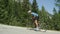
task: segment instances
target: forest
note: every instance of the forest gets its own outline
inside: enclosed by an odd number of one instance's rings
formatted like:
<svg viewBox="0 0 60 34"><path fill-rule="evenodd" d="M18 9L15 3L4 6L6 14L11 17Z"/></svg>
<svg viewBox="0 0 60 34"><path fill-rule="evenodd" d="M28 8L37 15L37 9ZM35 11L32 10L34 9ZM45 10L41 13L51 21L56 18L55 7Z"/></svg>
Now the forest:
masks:
<svg viewBox="0 0 60 34"><path fill-rule="evenodd" d="M51 30L55 30L60 31L60 0L55 0L55 4L54 2L55 6L58 8L58 12L55 7L54 7L52 11L53 11L53 14L48 13L47 9L46 11L44 6L42 6L40 10L38 7L37 2L36 0L33 0L32 4L28 1L30 0L0 0L0 24L4 24L8 25L17 26L26 27L26 24L30 21L32 20L29 20L31 17L32 16L27 13L29 10L33 10L31 11L35 12L39 14L39 17L40 23L44 23L48 25L49 26L45 29ZM42 26L43 26L43 25L42 24Z"/></svg>

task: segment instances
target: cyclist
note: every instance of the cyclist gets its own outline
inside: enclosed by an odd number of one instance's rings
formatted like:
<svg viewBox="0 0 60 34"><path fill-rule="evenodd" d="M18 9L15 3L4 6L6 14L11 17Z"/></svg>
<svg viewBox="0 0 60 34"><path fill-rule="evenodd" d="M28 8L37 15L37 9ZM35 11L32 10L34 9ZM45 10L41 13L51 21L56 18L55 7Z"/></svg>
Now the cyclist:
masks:
<svg viewBox="0 0 60 34"><path fill-rule="evenodd" d="M39 29L38 25L39 27L38 21L39 17L37 13L33 12L30 10L29 9L28 14L31 14L32 15L32 19L35 25L35 30L39 30Z"/></svg>

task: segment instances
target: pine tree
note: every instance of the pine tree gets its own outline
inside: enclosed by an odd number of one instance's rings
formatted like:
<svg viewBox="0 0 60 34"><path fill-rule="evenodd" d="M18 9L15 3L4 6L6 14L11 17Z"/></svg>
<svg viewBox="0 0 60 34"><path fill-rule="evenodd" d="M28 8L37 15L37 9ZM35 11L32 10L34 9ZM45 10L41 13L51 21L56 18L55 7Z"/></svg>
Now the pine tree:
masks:
<svg viewBox="0 0 60 34"><path fill-rule="evenodd" d="M56 5L59 9L58 11L60 15L60 1L60 0L56 0Z"/></svg>
<svg viewBox="0 0 60 34"><path fill-rule="evenodd" d="M50 18L48 18L52 16L45 10L44 6L42 6L41 13L40 18L41 16L40 20L42 21L40 21L43 25L41 26L47 29L50 29ZM46 27L44 27L45 25ZM49 26L47 26L47 25L48 25Z"/></svg>
<svg viewBox="0 0 60 34"><path fill-rule="evenodd" d="M33 0L32 7L32 11L36 13L38 13L38 8L37 1L35 0Z"/></svg>
<svg viewBox="0 0 60 34"><path fill-rule="evenodd" d="M22 9L23 13L22 13L24 17L25 18L29 17L27 16L27 12L30 8L29 7L30 2L29 4L29 0L23 0L22 7Z"/></svg>
<svg viewBox="0 0 60 34"><path fill-rule="evenodd" d="M23 0L23 2L21 4L21 16L20 14L21 18L20 17L22 24L21 22L22 26L26 26L27 21L26 20L28 17L28 13L27 13L30 8L29 5L30 5L29 0Z"/></svg>
<svg viewBox="0 0 60 34"><path fill-rule="evenodd" d="M55 8L53 8L53 13L56 14L57 14L57 12Z"/></svg>
<svg viewBox="0 0 60 34"><path fill-rule="evenodd" d="M44 22L45 20L46 17L47 19L47 13L43 5L42 8L42 15Z"/></svg>
<svg viewBox="0 0 60 34"><path fill-rule="evenodd" d="M59 19L60 15L60 0L56 0L56 4L55 4L58 8L59 9L57 15L55 15L56 17L54 19L55 23L56 22L56 26L55 30L60 30L60 23L59 25L60 21L60 17ZM55 20L56 20L57 21L55 21Z"/></svg>
<svg viewBox="0 0 60 34"><path fill-rule="evenodd" d="M0 0L0 23L3 23L7 22L8 16L7 5L8 7L8 0Z"/></svg>

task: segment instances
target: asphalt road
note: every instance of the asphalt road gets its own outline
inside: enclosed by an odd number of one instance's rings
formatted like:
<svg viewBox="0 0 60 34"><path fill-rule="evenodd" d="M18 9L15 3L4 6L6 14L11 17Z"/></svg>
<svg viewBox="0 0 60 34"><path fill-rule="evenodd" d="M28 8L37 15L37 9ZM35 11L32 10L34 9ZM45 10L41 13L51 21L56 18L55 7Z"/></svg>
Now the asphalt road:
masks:
<svg viewBox="0 0 60 34"><path fill-rule="evenodd" d="M4 25L0 24L0 34L60 34L60 31L54 31L48 30L45 32L42 31L38 31L30 30L25 27L21 27L13 26Z"/></svg>

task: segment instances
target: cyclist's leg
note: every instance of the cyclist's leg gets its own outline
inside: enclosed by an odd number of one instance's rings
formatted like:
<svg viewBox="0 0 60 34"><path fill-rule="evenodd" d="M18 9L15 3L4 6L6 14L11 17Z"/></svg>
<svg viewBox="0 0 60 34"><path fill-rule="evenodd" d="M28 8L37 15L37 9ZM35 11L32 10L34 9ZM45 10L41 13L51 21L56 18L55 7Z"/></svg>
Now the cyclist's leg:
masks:
<svg viewBox="0 0 60 34"><path fill-rule="evenodd" d="M38 17L35 17L34 24L35 22L36 30L40 30L39 29Z"/></svg>
<svg viewBox="0 0 60 34"><path fill-rule="evenodd" d="M36 19L35 22L34 22L37 29L38 25L38 21Z"/></svg>
<svg viewBox="0 0 60 34"><path fill-rule="evenodd" d="M35 20L32 18L33 29L34 28L36 28Z"/></svg>

